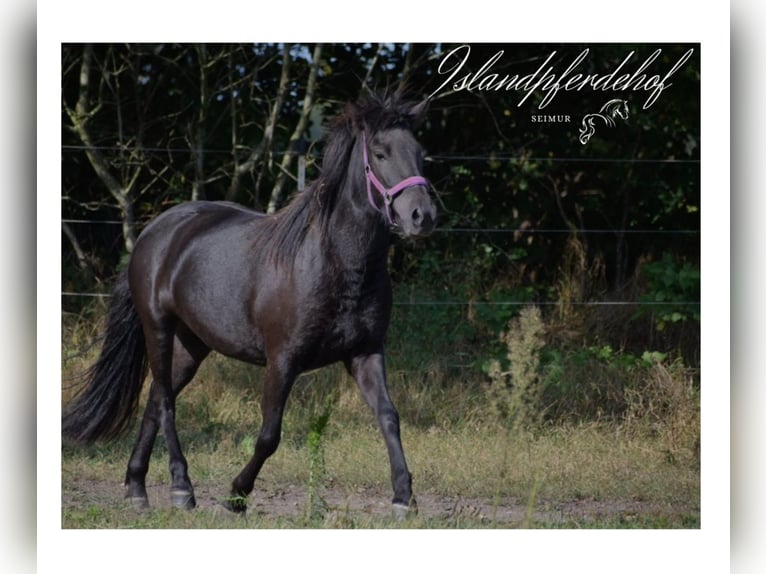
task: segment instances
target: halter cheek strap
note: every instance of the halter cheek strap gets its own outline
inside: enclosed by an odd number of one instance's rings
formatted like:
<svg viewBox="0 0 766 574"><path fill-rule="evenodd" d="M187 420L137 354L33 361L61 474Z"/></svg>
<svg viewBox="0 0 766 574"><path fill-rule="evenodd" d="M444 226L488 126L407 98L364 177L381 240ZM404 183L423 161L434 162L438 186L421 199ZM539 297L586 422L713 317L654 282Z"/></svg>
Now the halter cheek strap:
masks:
<svg viewBox="0 0 766 574"><path fill-rule="evenodd" d="M423 186L428 187L428 183L427 179L421 176L412 176L405 179L388 189L383 184L374 173L369 163L366 139L366 133L363 129L362 133L363 143L363 154L366 183L368 199L373 208L385 214L388 224L393 225L392 211L391 206L396 196L405 189L416 186ZM383 198L384 208L380 209L376 204L372 192L372 186L378 191Z"/></svg>

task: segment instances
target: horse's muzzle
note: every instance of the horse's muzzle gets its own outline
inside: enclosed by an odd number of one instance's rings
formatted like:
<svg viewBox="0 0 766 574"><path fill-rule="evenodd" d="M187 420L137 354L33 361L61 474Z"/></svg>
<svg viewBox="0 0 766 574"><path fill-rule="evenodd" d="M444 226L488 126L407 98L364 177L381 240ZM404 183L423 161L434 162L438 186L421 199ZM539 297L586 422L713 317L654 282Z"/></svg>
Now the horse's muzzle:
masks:
<svg viewBox="0 0 766 574"><path fill-rule="evenodd" d="M435 207L432 201L430 206L420 207L414 208L411 214L412 231L411 235L423 236L431 233L436 225L437 215Z"/></svg>

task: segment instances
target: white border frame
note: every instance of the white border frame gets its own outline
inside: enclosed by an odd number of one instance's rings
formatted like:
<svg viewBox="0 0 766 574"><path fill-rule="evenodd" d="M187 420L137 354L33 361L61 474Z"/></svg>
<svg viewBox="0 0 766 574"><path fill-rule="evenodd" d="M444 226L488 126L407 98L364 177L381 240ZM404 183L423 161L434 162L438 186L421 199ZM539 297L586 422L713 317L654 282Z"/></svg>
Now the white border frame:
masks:
<svg viewBox="0 0 766 574"><path fill-rule="evenodd" d="M140 0L122 4L90 0L38 1L37 140L38 327L37 338L37 470L38 481L37 550L39 572L159 572L172 568L179 572L225 572L231 568L359 572L387 572L399 565L406 571L441 572L478 572L500 570L570 572L722 572L729 566L729 122L729 4L648 0L633 5L597 1L508 3L472 2L457 9L424 6L399 0L345 5L339 1L291 2L288 11L283 3L245 3L217 0L214 6ZM282 41L286 39L350 41L539 42L701 42L702 92L702 389L702 528L688 531L222 531L76 531L61 529L59 376L60 372L60 197L61 42L124 41ZM178 552L166 552L174 542Z"/></svg>

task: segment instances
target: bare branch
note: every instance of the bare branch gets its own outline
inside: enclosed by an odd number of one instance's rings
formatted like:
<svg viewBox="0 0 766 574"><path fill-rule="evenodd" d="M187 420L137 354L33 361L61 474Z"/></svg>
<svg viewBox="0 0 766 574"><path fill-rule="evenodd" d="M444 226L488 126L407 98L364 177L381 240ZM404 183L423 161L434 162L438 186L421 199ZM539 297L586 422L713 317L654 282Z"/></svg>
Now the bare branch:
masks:
<svg viewBox="0 0 766 574"><path fill-rule="evenodd" d="M264 129L263 137L258 145L251 153L247 160L241 164L237 165L236 160L236 150L233 149L235 166L231 184L226 196L227 200L234 200L239 190L242 177L253 170L256 164L263 156L271 151L276 124L285 100L289 78L289 73L291 61L289 52L290 48L287 44L283 47L282 58L282 65L277 94L271 109L268 121ZM263 173L263 168L259 175L256 185L255 194L258 198L258 188L262 179Z"/></svg>
<svg viewBox="0 0 766 574"><path fill-rule="evenodd" d="M365 76L361 83L361 87L363 92L367 86L367 83L374 70L376 66L383 48L383 44L379 43L375 54L368 68Z"/></svg>
<svg viewBox="0 0 766 574"><path fill-rule="evenodd" d="M414 47L412 43L410 43L407 48L407 52L405 58L399 84L399 91L405 91L408 85L409 79L410 74L412 70L413 64Z"/></svg>
<svg viewBox="0 0 766 574"><path fill-rule="evenodd" d="M149 182L137 192L136 196L140 197L140 196L144 194L155 185L155 183L161 179L162 177L171 167L170 165L165 165L162 170L155 174Z"/></svg>
<svg viewBox="0 0 766 574"><path fill-rule="evenodd" d="M88 266L88 259L85 253L82 249L74 233L71 228L66 222L62 222L62 230L69 240L78 260L78 264L81 269L86 269Z"/></svg>

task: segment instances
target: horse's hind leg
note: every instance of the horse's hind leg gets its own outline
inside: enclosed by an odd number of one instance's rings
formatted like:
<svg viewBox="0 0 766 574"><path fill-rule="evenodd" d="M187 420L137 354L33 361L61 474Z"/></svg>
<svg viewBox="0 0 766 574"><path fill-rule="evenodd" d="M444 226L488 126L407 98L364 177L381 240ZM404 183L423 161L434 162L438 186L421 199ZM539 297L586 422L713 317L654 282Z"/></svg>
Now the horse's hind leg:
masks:
<svg viewBox="0 0 766 574"><path fill-rule="evenodd" d="M151 387L150 396L128 465L125 482L128 497L137 507L149 507L145 484L150 458L158 430L163 421L162 414L162 406L165 401L166 390L158 383L157 372L164 373L162 365L156 372L153 366L154 380ZM171 391L172 403L171 415L174 410L175 399L184 387L191 381L203 359L207 356L209 349L195 336L181 326L173 339L171 366ZM173 482L171 493L173 504L180 507L191 508L195 505L192 487L187 475L187 466L180 449L177 438L167 440L167 430L164 429L171 461L170 465ZM177 446L176 459L170 446L174 442ZM174 424L171 432L175 433Z"/></svg>
<svg viewBox="0 0 766 574"><path fill-rule="evenodd" d="M141 424L128 465L125 481L126 497L138 508L149 508L149 503L145 483L145 478L148 471L149 461L159 426L159 420L154 401L150 399L145 408ZM154 395L154 382L152 382L151 395Z"/></svg>

